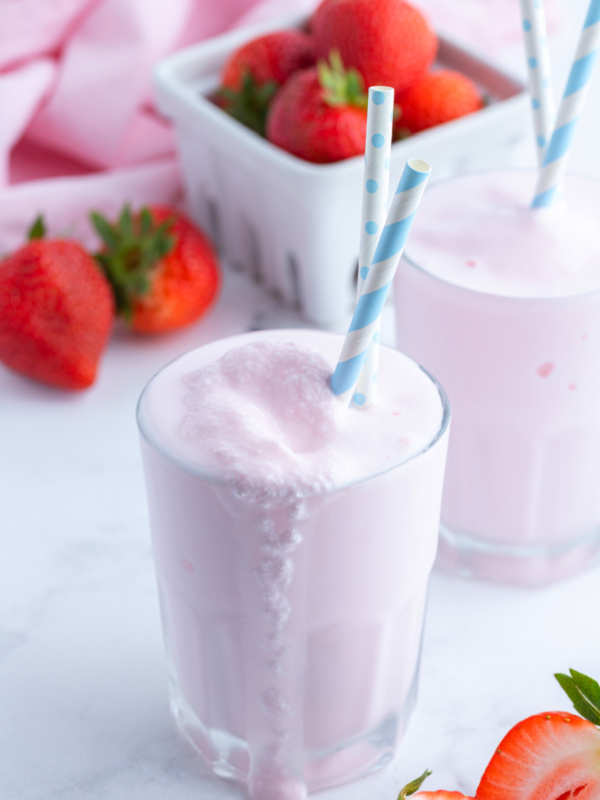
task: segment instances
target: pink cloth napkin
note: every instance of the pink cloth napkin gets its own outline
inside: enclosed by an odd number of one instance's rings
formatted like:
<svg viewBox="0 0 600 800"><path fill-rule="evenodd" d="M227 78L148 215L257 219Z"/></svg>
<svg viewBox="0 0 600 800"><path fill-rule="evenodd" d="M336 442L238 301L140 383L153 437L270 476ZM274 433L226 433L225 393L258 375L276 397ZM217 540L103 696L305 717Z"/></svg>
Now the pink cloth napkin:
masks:
<svg viewBox="0 0 600 800"><path fill-rule="evenodd" d="M44 213L51 233L68 231L88 240L87 213L94 208L112 214L125 202L178 202L181 192L172 132L168 124L155 113L152 101L152 69L157 61L170 53L235 26L294 13L309 13L319 0L92 0L0 0L0 255L20 245L28 225L38 213ZM436 26L460 39L496 52L520 35L518 0L461 0L460 5L442 0L418 0ZM546 0L552 18L566 0Z"/></svg>
<svg viewBox="0 0 600 800"><path fill-rule="evenodd" d="M170 53L239 24L271 15L310 11L316 0L164 0L0 0L0 255L18 246L35 215L44 212L50 232L72 232L86 240L91 238L86 216L91 208L112 214L124 203L164 202L175 203L180 199L180 182L171 127L155 113L152 102L152 69L157 61Z"/></svg>

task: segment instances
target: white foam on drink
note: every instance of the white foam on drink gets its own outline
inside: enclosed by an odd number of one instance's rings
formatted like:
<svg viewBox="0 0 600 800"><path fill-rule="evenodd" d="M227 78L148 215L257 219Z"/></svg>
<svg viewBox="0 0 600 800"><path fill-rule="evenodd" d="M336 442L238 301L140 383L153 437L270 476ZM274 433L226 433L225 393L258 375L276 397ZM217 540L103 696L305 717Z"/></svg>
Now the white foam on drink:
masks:
<svg viewBox="0 0 600 800"><path fill-rule="evenodd" d="M328 384L329 366L317 351L309 351L291 342L262 342L249 344L229 351L216 361L184 376L187 391L184 399L186 410L180 429L181 434L219 475L245 495L263 490L276 495L287 485L304 492L325 488L336 472L336 460L330 453L323 464L318 464L319 453L326 449L335 433L335 409Z"/></svg>
<svg viewBox="0 0 600 800"><path fill-rule="evenodd" d="M277 503L283 497L302 497L344 485L408 459L431 441L440 427L442 411L439 395L434 385L412 362L403 363L401 373L388 376L391 390L376 406L360 411L344 407L332 394L329 383L334 364L315 348L288 341L264 340L233 348L211 363L181 375L184 388L182 418L171 444L175 443L183 458L234 487L238 495L257 499L264 503L270 498Z"/></svg>
<svg viewBox="0 0 600 800"><path fill-rule="evenodd" d="M597 221L600 215L600 183L570 175L565 186L565 197L550 208L533 210L529 208L535 185L536 174L525 171L506 171L465 176L433 187L424 198L407 247L407 256L427 272L459 286L493 294L516 297L554 297L584 293L600 289L600 240Z"/></svg>

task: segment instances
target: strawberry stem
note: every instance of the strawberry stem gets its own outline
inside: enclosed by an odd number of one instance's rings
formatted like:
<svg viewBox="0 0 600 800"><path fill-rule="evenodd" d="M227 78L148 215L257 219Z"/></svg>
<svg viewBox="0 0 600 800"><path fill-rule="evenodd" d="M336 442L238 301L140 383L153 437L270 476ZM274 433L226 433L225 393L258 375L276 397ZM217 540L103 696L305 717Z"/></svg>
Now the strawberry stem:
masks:
<svg viewBox="0 0 600 800"><path fill-rule="evenodd" d="M555 677L572 702L575 709L580 715L597 726L600 726L600 686L598 682L587 676L572 669L569 669L570 675L560 673L556 673Z"/></svg>
<svg viewBox="0 0 600 800"><path fill-rule="evenodd" d="M237 91L223 86L217 93L217 97L223 110L232 117L261 136L265 137L266 120L271 101L279 87L277 82L272 80L261 85L257 83L250 70L246 69L243 74L241 88Z"/></svg>
<svg viewBox="0 0 600 800"><path fill-rule="evenodd" d="M317 70L320 84L323 90L323 98L326 103L331 106L350 105L366 109L368 104L368 98L365 92L363 76L354 68L345 69L340 52L336 49L331 49L328 62L322 59L317 62Z"/></svg>
<svg viewBox="0 0 600 800"><path fill-rule="evenodd" d="M136 215L132 215L130 206L126 205L121 212L116 223L111 223L99 213L93 211L90 216L91 221L104 246L94 256L108 280L113 290L117 312L129 322L133 316L133 300L150 292L155 271L163 258L171 252L175 245L175 237L170 234L172 220L168 219L159 224L155 223L149 209L145 207Z"/></svg>
<svg viewBox="0 0 600 800"><path fill-rule="evenodd" d="M405 800L406 797L413 794L419 790L421 786L428 776L432 774L430 770L426 770L422 775L410 782L401 790L397 800Z"/></svg>
<svg viewBox="0 0 600 800"><path fill-rule="evenodd" d="M46 229L42 213L36 217L28 232L27 240L32 241L37 239L41 239L45 238L46 233Z"/></svg>

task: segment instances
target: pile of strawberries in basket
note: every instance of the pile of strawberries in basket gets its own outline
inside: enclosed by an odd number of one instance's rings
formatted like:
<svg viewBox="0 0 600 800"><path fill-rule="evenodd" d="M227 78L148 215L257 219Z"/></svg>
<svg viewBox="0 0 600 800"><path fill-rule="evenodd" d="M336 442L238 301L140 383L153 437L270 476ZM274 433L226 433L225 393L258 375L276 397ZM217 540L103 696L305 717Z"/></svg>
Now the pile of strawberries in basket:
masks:
<svg viewBox="0 0 600 800"><path fill-rule="evenodd" d="M281 30L250 40L231 55L222 72L220 89L215 99L223 110L279 147L307 161L322 163L338 161L364 152L366 130L367 88L376 85L391 86L395 91L394 136L396 140L476 111L482 107L483 99L477 86L466 76L456 71L434 67L438 44L436 34L423 14L404 0L323 0L309 20L306 30Z"/></svg>

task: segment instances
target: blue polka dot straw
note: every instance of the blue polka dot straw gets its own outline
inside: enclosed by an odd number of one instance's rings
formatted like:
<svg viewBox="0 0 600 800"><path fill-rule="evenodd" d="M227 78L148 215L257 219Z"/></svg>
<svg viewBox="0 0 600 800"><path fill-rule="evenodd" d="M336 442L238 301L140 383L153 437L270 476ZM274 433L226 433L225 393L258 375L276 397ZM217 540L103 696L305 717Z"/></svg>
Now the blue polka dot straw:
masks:
<svg viewBox="0 0 600 800"><path fill-rule="evenodd" d="M525 47L528 69L528 85L530 94L538 162L541 166L544 157L546 145L549 140L554 122L555 106L551 85L551 71L545 15L543 3L536 0L521 0L521 8Z"/></svg>
<svg viewBox="0 0 600 800"><path fill-rule="evenodd" d="M343 402L350 404L355 392L356 386L374 336L379 330L380 316L419 204L432 168L428 163L419 159L411 159L406 164L393 199L365 281L362 293L359 297L339 359L330 381L332 391Z"/></svg>
<svg viewBox="0 0 600 800"><path fill-rule="evenodd" d="M366 140L362 200L361 227L359 245L359 272L357 286L358 298L362 293L369 269L385 219L389 185L389 164L391 151L394 93L393 88L381 86L369 87L368 99ZM378 357L378 348L374 344L369 350L365 364L358 382L355 403L356 407L365 408L370 404L376 392L376 385L370 377L377 371Z"/></svg>
<svg viewBox="0 0 600 800"><path fill-rule="evenodd" d="M533 208L550 206L553 202L565 171L576 126L585 102L593 69L600 45L600 0L591 0L586 17L552 135L544 156L532 205Z"/></svg>

